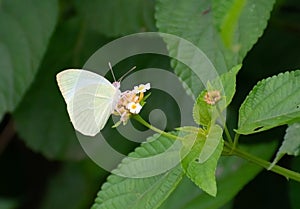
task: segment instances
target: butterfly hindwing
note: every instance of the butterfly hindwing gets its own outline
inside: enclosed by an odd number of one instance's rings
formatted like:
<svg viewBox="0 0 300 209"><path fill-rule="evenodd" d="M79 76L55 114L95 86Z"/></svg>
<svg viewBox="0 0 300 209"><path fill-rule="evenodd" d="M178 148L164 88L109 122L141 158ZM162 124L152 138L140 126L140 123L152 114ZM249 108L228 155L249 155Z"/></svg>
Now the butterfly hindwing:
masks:
<svg viewBox="0 0 300 209"><path fill-rule="evenodd" d="M57 80L59 87L66 102L69 115L75 129L82 133L86 135L94 136L104 127L116 104L119 98L120 94L120 90L113 86L108 80L101 76L95 73L88 71L76 69L70 69L60 72L57 76Z"/></svg>

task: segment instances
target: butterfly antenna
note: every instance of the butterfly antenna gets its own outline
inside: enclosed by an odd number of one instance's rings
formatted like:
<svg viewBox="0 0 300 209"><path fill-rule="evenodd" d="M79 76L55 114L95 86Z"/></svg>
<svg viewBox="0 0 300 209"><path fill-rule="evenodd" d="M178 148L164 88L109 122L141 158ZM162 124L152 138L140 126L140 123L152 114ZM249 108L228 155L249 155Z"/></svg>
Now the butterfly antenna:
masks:
<svg viewBox="0 0 300 209"><path fill-rule="evenodd" d="M110 62L108 62L109 67L111 71L114 81L116 82L115 76Z"/></svg>
<svg viewBox="0 0 300 209"><path fill-rule="evenodd" d="M119 82L127 75L135 69L136 69L136 66L133 67L122 76L120 76L122 77L118 79L118 83Z"/></svg>

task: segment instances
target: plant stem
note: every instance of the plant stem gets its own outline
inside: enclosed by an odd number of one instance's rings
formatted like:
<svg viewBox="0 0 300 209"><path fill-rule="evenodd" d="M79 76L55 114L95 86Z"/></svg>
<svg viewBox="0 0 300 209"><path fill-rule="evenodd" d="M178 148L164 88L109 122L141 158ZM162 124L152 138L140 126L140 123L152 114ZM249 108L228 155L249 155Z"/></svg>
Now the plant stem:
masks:
<svg viewBox="0 0 300 209"><path fill-rule="evenodd" d="M232 146L233 151L237 146L240 134L236 133L234 137L233 144L233 148Z"/></svg>
<svg viewBox="0 0 300 209"><path fill-rule="evenodd" d="M218 112L220 119L221 117L222 124L224 124L224 128L225 134L227 138L227 140L230 141L228 142L232 144L233 142L232 138L226 124L226 121L222 114L222 112L218 105L217 104L216 108Z"/></svg>
<svg viewBox="0 0 300 209"><path fill-rule="evenodd" d="M231 154L232 154L247 160L260 166L268 170L271 164L271 163L267 161L256 156L252 155L249 153L239 149L235 147L231 147L230 155ZM300 182L300 173L296 172L290 170L277 165L274 165L270 170L276 173L286 177L288 179L292 179L296 181ZM229 145L227 142L226 146L230 149Z"/></svg>
<svg viewBox="0 0 300 209"><path fill-rule="evenodd" d="M230 143L232 144L233 142L232 138L226 125L227 124L224 124L224 128L225 134L226 135L229 142Z"/></svg>

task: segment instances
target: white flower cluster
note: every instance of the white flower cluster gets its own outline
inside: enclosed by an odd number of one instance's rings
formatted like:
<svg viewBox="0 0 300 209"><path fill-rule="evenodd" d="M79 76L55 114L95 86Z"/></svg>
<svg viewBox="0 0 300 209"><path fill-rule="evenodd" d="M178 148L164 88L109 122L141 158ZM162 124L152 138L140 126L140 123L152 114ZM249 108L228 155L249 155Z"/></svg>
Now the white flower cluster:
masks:
<svg viewBox="0 0 300 209"><path fill-rule="evenodd" d="M146 83L148 84L140 84L139 86L135 86L133 90L128 90L126 91L121 93L121 97L117 105L113 114L120 116L120 121L116 125L116 126L120 124L121 122L125 125L132 114L139 114L142 108L141 101L143 101L144 95L145 92L150 89L150 83Z"/></svg>

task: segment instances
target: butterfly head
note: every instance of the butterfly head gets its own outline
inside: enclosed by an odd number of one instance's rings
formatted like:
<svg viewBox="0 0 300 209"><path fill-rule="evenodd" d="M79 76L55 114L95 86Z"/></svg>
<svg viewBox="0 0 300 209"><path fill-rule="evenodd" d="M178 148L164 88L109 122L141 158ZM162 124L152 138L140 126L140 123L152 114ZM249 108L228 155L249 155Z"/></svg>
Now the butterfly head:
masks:
<svg viewBox="0 0 300 209"><path fill-rule="evenodd" d="M113 86L118 89L120 88L120 82L118 81L116 81L112 83Z"/></svg>

